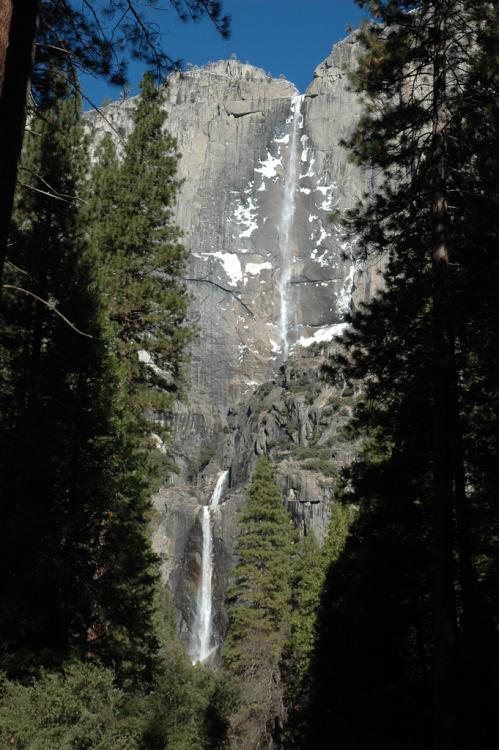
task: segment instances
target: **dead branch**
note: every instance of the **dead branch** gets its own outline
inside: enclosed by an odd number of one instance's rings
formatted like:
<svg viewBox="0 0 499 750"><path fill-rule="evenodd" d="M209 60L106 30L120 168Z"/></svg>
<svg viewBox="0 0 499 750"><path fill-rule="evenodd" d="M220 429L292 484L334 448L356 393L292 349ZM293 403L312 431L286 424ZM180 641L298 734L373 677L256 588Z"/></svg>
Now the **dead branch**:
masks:
<svg viewBox="0 0 499 750"><path fill-rule="evenodd" d="M92 339L94 338L92 335L85 333L80 330L65 316L56 308L55 304L48 302L32 292L23 288L9 284L3 284L1 288L7 289L11 289L25 294L33 298L50 309L53 312L57 315L71 328L77 333L82 336Z"/></svg>
<svg viewBox="0 0 499 750"><path fill-rule="evenodd" d="M16 265L11 261L8 259L6 259L6 263L18 272L24 275L29 276L29 273L25 270L22 269ZM8 247L13 245L15 243L9 243Z"/></svg>
<svg viewBox="0 0 499 750"><path fill-rule="evenodd" d="M39 174L33 170L27 167L21 165L19 168L20 170L25 171L32 175L48 188L48 190L52 192L52 197L58 198L62 200L66 200L71 203L72 201L86 203L86 201L78 196L74 196L69 194L62 193L52 186Z"/></svg>
<svg viewBox="0 0 499 750"><path fill-rule="evenodd" d="M69 200L64 197L57 195L51 192L45 191L17 180L17 184L22 188L28 191L35 192L69 204L73 204L73 200Z"/></svg>

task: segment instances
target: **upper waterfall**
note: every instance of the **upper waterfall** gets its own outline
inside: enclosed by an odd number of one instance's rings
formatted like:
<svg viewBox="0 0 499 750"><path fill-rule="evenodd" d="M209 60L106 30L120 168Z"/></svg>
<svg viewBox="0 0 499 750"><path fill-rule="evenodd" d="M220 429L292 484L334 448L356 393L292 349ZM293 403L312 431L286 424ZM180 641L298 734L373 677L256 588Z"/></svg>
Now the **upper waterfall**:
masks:
<svg viewBox="0 0 499 750"><path fill-rule="evenodd" d="M297 135L298 129L303 127L303 117L300 112L303 100L303 94L291 98L291 115L289 119L291 123L291 127L281 210L279 224L279 245L281 269L280 268L279 287L281 304L279 328L283 358L287 359L289 351L289 283L291 271L293 251L290 241L290 236L295 216L295 195L297 187Z"/></svg>
<svg viewBox="0 0 499 750"><path fill-rule="evenodd" d="M227 410L275 373L291 353L317 341L329 340L343 320L353 294L360 302L376 285L376 270L368 270L360 281L351 239L328 219L333 209L348 211L371 185L371 177L347 160L347 153L340 143L347 138L360 109L355 92L349 91L345 67L353 67L358 44L354 34L339 45L315 72L313 82L302 96L291 81L273 78L260 69L231 59L171 74L164 91L169 131L176 137L181 156L179 177L183 182L175 217L184 232L190 255L186 281L191 297L190 314L201 334L192 344L191 390L199 394L199 416L208 425L225 416ZM134 99L106 106L106 119L92 117L96 144L106 128L127 134ZM192 442L197 443L199 436L193 433Z"/></svg>

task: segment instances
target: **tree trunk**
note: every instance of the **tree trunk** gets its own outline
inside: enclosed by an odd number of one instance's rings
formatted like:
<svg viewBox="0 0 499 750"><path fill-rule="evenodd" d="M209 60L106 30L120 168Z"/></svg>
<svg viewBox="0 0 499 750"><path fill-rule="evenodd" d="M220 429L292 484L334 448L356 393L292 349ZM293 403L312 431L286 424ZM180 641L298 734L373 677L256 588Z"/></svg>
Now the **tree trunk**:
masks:
<svg viewBox="0 0 499 750"><path fill-rule="evenodd" d="M433 512L434 574L433 608L434 626L434 750L451 750L456 747L457 699L456 684L457 672L456 667L457 633L453 575L453 431L452 387L453 381L453 344L450 315L448 211L447 194L447 138L448 116L446 78L446 32L445 17L448 12L447 3L443 3L433 11L435 36L433 83L433 133L432 150L433 172L432 234L433 292L434 423Z"/></svg>
<svg viewBox="0 0 499 750"><path fill-rule="evenodd" d="M13 4L13 0L0 0L0 98L2 92L6 63L7 52L9 43L9 37L11 24Z"/></svg>
<svg viewBox="0 0 499 750"><path fill-rule="evenodd" d="M0 291L2 282L17 176L17 168L22 146L25 126L27 94L32 72L35 44L38 26L39 0L0 0L0 74L2 81L0 92Z"/></svg>

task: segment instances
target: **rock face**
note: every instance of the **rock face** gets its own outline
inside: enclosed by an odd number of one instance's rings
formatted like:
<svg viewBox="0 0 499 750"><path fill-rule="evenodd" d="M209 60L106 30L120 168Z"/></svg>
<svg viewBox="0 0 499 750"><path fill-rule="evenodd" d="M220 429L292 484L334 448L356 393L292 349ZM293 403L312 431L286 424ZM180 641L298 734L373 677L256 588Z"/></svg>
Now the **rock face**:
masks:
<svg viewBox="0 0 499 750"><path fill-rule="evenodd" d="M192 292L191 318L200 332L189 356L190 388L186 402L179 405L173 427L178 473L154 500L157 521L153 544L161 557L163 577L174 594L181 633L189 645L200 575L201 505L207 503L220 470L230 469L230 486L214 516L214 549L217 562L214 589L218 594L215 615L220 641L226 623L221 603L228 581L239 508L244 507L244 486L257 455L264 452L277 462L277 474L287 505L304 532L324 536L335 484L331 462L342 465L352 452L335 438L348 411L340 385L325 385L320 374L321 346L341 330L343 318L351 306L369 297L378 283L377 268L362 269L355 253L355 240L327 219L333 209L350 209L364 193L373 189L372 175L349 163L341 141L350 135L361 109L348 84L345 68L353 66L359 50L354 34L334 47L329 57L315 69L313 82L302 96L291 82L272 78L259 69L230 59L171 75L165 88L167 127L176 137L181 155L180 175L184 180L176 217L192 255L186 283ZM127 136L134 99L108 105L104 118L89 116L95 142L105 130Z"/></svg>

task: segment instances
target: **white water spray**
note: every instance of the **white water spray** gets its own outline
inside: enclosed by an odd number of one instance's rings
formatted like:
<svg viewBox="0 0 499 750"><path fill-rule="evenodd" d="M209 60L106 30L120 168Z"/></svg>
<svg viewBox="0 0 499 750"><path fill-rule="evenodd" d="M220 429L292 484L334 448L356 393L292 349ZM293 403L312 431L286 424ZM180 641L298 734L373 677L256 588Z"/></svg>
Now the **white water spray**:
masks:
<svg viewBox="0 0 499 750"><path fill-rule="evenodd" d="M211 516L211 508L219 505L228 476L228 470L224 470L219 476L208 505L204 506L202 510L202 546L201 569L201 581L197 599L197 608L193 632L192 663L205 662L215 649L212 645L213 636L212 627L212 590L213 568L213 540Z"/></svg>
<svg viewBox="0 0 499 750"><path fill-rule="evenodd" d="M281 302L280 319L280 330L281 346L284 359L288 358L289 346L288 334L289 328L289 284L292 262L290 243L290 234L293 224L295 212L295 197L297 178L297 129L302 126L301 109L303 95L298 95L291 99L292 124L288 152L282 206L279 227L279 244L281 268L279 283L279 289Z"/></svg>

